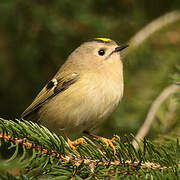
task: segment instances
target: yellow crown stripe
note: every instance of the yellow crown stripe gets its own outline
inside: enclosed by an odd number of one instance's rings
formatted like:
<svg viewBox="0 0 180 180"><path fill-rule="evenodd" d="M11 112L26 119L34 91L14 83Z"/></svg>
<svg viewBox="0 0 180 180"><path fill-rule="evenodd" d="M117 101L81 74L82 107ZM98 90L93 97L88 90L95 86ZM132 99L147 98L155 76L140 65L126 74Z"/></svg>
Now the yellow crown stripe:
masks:
<svg viewBox="0 0 180 180"><path fill-rule="evenodd" d="M106 42L113 41L111 39L105 38L96 38L94 39L100 40Z"/></svg>

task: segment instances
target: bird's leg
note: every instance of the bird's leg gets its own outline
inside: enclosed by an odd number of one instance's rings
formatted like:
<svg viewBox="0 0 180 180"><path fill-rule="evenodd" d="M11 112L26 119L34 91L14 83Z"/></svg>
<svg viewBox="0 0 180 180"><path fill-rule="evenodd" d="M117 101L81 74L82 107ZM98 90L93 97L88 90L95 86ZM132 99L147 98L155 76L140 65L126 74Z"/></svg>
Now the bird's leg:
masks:
<svg viewBox="0 0 180 180"><path fill-rule="evenodd" d="M70 140L67 136L65 131L62 131L67 142L71 149L75 150L75 146L79 144L83 144L87 142L82 138L78 138L77 140L73 141Z"/></svg>
<svg viewBox="0 0 180 180"><path fill-rule="evenodd" d="M105 138L94 134L88 131L84 131L84 133L89 135L90 136L101 139L106 145L111 147L113 150L115 155L116 151L116 150L113 144L113 142L115 139L115 137L114 137L111 139Z"/></svg>

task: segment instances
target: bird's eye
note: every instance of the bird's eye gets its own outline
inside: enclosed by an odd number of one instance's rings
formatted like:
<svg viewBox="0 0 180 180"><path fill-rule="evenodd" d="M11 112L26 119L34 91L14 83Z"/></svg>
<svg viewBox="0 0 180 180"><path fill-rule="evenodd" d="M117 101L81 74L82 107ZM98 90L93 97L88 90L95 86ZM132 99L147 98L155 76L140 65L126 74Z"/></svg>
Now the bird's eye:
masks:
<svg viewBox="0 0 180 180"><path fill-rule="evenodd" d="M105 50L104 49L100 49L98 52L99 55L102 56L105 54Z"/></svg>

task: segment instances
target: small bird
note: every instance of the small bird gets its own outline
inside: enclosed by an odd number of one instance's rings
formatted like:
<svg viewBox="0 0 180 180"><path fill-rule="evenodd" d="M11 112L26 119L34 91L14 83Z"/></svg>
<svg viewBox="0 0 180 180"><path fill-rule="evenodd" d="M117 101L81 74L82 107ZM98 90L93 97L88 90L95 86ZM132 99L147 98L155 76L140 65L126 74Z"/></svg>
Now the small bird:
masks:
<svg viewBox="0 0 180 180"><path fill-rule="evenodd" d="M29 107L22 113L21 118L33 121L45 126L52 131L59 131L63 132L70 147L74 148L74 146L80 142L85 141L81 138L75 141L71 141L67 136L66 133L76 134L82 132L89 133L95 128L111 115L111 114L117 107L123 95L123 89L124 85L123 80L123 65L120 56L120 52L128 46L128 45L119 46L115 41L107 38L97 38L83 43L71 53L65 62L54 76L41 91L37 96ZM109 141L102 137L102 139L114 149L111 140Z"/></svg>

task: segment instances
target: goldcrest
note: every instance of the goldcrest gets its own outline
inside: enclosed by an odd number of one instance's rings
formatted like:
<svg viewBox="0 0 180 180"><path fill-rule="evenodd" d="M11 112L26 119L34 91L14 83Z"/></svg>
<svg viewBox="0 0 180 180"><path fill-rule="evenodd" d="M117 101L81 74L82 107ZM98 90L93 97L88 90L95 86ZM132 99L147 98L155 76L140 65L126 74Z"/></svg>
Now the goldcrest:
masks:
<svg viewBox="0 0 180 180"><path fill-rule="evenodd" d="M124 85L123 80L123 65L120 56L120 52L127 47L127 45L119 46L117 43L110 39L104 38L97 38L90 41L85 42L73 51L55 75L40 92L29 107L22 113L21 118L30 120L41 124L54 131L63 131L71 133L79 133L85 131L90 131L95 128L111 115L111 114L117 107L123 95L123 89Z"/></svg>

